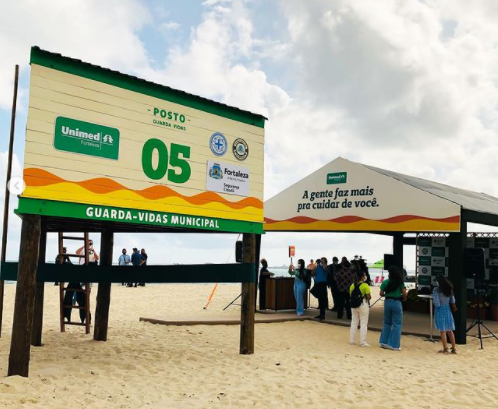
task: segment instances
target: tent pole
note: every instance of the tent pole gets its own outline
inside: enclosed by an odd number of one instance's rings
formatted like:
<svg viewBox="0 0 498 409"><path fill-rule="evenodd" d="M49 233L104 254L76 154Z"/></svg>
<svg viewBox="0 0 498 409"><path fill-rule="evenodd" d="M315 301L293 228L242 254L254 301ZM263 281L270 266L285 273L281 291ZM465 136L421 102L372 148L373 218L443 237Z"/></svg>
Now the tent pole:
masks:
<svg viewBox="0 0 498 409"><path fill-rule="evenodd" d="M464 267L464 254L467 243L467 222L462 216L461 221L461 228L460 232L454 233L450 233L448 238L449 258L449 278L452 282L454 289L454 293L456 301L456 305L458 310L455 314L455 336L457 344L466 344L467 310L467 282Z"/></svg>
<svg viewBox="0 0 498 409"><path fill-rule="evenodd" d="M395 233L393 236L393 254L395 261L395 265L399 268L401 273L403 273L403 233Z"/></svg>

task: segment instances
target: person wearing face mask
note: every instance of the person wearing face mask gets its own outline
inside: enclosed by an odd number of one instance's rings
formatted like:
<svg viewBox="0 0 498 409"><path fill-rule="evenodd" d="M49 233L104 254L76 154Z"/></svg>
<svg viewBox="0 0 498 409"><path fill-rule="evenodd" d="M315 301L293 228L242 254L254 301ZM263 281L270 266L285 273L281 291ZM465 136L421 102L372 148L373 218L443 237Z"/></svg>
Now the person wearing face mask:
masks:
<svg viewBox="0 0 498 409"><path fill-rule="evenodd" d="M291 261L289 268L289 274L295 278L294 283L294 294L296 302L296 312L298 316L302 316L304 312L304 296L306 289L306 283L307 277L310 273L305 267L305 263L303 259L299 259L297 265L297 269Z"/></svg>

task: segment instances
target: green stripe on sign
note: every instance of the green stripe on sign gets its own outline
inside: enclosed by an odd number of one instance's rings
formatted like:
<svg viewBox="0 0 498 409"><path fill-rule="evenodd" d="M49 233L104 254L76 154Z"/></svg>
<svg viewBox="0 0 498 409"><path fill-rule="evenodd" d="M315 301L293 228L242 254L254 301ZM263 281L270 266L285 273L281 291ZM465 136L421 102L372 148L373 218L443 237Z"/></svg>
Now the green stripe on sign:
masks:
<svg viewBox="0 0 498 409"><path fill-rule="evenodd" d="M42 50L37 47L31 47L31 54L30 63L35 64L100 82L146 95L169 101L233 120L261 128L264 128L265 121L265 117L219 103L197 96L144 80L115 71L50 52Z"/></svg>
<svg viewBox="0 0 498 409"><path fill-rule="evenodd" d="M53 201L25 198L20 197L19 206L16 213L21 214L38 214L44 216L64 217L77 219L118 223L136 224L163 227L179 228L225 232L263 234L263 227L262 223L231 220L162 212L105 206Z"/></svg>

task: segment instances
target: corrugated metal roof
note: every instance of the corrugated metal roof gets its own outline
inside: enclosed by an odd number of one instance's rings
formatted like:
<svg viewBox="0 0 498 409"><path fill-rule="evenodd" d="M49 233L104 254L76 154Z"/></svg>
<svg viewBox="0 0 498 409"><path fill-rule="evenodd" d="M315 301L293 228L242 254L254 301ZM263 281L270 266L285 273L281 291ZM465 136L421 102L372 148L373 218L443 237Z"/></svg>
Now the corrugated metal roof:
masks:
<svg viewBox="0 0 498 409"><path fill-rule="evenodd" d="M230 111L237 112L244 115L248 115L266 120L268 119L265 116L215 101L193 94L192 94L150 81L134 76L93 64L59 54L44 50L37 46L32 46L32 52L39 53L54 59L65 60L65 61L80 65L93 69L97 69L108 74L116 75L127 78L131 81L139 82L164 89L165 91L176 94L184 98L218 106L223 109Z"/></svg>
<svg viewBox="0 0 498 409"><path fill-rule="evenodd" d="M464 209L473 211L493 214L498 216L498 198L486 194L458 188L440 183L395 172L363 164L357 163L357 164L365 167L389 177L393 178L414 187L452 202L460 206Z"/></svg>

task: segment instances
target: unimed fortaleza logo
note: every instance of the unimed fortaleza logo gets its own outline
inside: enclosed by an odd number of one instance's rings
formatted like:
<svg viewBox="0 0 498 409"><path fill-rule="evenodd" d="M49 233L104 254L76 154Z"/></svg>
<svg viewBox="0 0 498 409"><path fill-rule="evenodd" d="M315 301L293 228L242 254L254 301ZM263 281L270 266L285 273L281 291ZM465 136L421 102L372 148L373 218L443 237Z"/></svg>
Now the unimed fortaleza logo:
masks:
<svg viewBox="0 0 498 409"><path fill-rule="evenodd" d="M64 117L57 117L55 127L54 145L56 149L69 152L117 160L119 155L119 145L120 133L118 129Z"/></svg>
<svg viewBox="0 0 498 409"><path fill-rule="evenodd" d="M347 172L338 172L334 173L328 173L327 176L327 184L337 184L346 183L347 181Z"/></svg>

